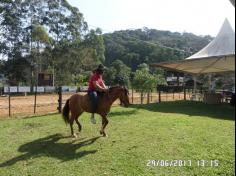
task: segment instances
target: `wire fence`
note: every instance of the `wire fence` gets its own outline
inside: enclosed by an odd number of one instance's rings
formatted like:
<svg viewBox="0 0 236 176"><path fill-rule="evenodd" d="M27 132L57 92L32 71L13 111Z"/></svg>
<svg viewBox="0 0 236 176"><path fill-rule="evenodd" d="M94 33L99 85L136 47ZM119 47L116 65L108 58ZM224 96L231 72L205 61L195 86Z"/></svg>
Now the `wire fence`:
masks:
<svg viewBox="0 0 236 176"><path fill-rule="evenodd" d="M82 94L86 94L86 90L80 89L76 87L62 86L64 87L41 87L31 88L31 90L27 87L10 87L0 88L0 118L10 117L24 117L40 115L46 115L52 113L60 113L66 101L70 96L79 91ZM135 104L141 104L156 103L174 101L185 100L204 101L204 94L206 90L199 88L195 90L191 87L175 86L157 86L157 90L153 92L143 93L137 92L131 89L129 91L129 95L130 103ZM118 99L112 106L117 106L121 103ZM229 96L226 96L226 99L223 101L228 101ZM23 92L19 90L28 90L28 92Z"/></svg>
<svg viewBox="0 0 236 176"><path fill-rule="evenodd" d="M57 91L59 90L55 91L48 93L20 93L12 93L6 92L8 93L0 95L0 117L2 118L11 116L12 117L22 117L40 115L44 115L52 113L58 113L59 109L63 107L67 99L76 92L74 88L72 92L66 92L65 90ZM148 93L144 93L142 99L140 94L142 93L130 90L129 99L130 97L130 103L135 104L139 104L156 103L162 101L171 101L186 100L190 100L193 95L193 90L190 89L185 92L182 91L176 92L161 91L161 95L158 91ZM112 106L117 106L121 103L118 99ZM81 92L82 94L86 94L86 92ZM59 96L61 92L61 97Z"/></svg>

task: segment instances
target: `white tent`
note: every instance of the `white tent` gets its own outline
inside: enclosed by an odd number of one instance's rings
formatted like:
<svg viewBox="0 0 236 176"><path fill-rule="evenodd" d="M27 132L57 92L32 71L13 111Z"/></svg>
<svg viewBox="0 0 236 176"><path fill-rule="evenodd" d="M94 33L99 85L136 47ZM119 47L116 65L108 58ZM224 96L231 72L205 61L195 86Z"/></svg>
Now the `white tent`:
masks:
<svg viewBox="0 0 236 176"><path fill-rule="evenodd" d="M201 50L195 54L183 60L174 62L168 62L170 63L165 62L152 65L155 66L165 68L171 70L187 73L195 75L207 73L231 72L235 71L235 34L227 19L226 19L220 31L214 40L212 41L205 47Z"/></svg>
<svg viewBox="0 0 236 176"><path fill-rule="evenodd" d="M235 0L230 0L230 2L231 2L234 7L235 5Z"/></svg>

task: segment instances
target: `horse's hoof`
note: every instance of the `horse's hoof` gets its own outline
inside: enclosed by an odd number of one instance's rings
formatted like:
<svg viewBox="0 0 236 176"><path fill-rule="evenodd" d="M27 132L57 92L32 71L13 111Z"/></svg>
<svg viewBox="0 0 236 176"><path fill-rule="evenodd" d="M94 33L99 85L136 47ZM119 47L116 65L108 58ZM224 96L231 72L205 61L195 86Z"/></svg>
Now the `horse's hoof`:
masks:
<svg viewBox="0 0 236 176"><path fill-rule="evenodd" d="M72 136L73 138L77 138L79 137L75 134L73 134Z"/></svg>
<svg viewBox="0 0 236 176"><path fill-rule="evenodd" d="M108 135L104 133L103 136L104 137L108 137Z"/></svg>

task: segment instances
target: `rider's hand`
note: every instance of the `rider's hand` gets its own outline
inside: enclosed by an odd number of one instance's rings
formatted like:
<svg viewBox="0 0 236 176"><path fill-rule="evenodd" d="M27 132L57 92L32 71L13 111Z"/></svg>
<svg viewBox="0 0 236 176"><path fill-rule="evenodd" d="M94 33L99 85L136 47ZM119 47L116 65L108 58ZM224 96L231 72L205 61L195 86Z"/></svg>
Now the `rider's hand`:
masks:
<svg viewBox="0 0 236 176"><path fill-rule="evenodd" d="M109 89L104 89L104 91L105 93L109 91Z"/></svg>

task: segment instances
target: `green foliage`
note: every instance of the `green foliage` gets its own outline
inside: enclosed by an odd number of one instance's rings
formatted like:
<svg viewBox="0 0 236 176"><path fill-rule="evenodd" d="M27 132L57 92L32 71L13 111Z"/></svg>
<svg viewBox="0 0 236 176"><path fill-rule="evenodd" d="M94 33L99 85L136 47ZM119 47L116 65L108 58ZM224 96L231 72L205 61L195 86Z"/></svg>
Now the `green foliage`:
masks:
<svg viewBox="0 0 236 176"><path fill-rule="evenodd" d="M93 55L92 56L94 61L100 62L104 62L105 60L104 54L105 50L104 42L103 40L103 36L100 34L102 33L101 29L97 28L99 29L94 30L90 30L90 31L85 37L85 39L83 43L86 47L91 49L93 51Z"/></svg>
<svg viewBox="0 0 236 176"><path fill-rule="evenodd" d="M11 85L18 86L20 83L24 85L27 85L27 82L30 82L30 65L29 61L25 58L24 57L20 57L18 58L12 59L5 63L3 71L4 74L8 76L9 82L7 82Z"/></svg>
<svg viewBox="0 0 236 176"><path fill-rule="evenodd" d="M140 92L149 92L153 90L157 85L165 85L167 84L163 74L154 74L150 73L150 72L149 68L147 64L142 64L138 66L138 70L134 73L133 78L132 84L133 88Z"/></svg>
<svg viewBox="0 0 236 176"><path fill-rule="evenodd" d="M14 79L14 85L24 81L28 85L33 83L32 76L36 79L36 74L38 70L44 72L49 71L54 74L56 85L75 84L79 84L83 82L78 75L88 76L87 72L93 70L98 64L102 63L108 67L105 77L107 84L111 85L116 84L123 84L128 85L130 82L130 73L142 68L152 63L157 62L181 59L192 54L193 52L197 51L207 44L212 38L208 36L200 37L187 33L173 33L166 31L160 31L146 28L134 30L117 31L109 34L103 34L101 29L92 30L88 31L88 26L84 19L83 15L78 8L73 7L65 0L55 0L57 1L47 0L36 1L28 0L4 0L0 2L0 53L7 59L1 71L5 69L6 77L10 79ZM151 68L150 72L156 79L161 80L161 76L154 75L164 75L163 71ZM18 66L11 63L18 63L18 57L25 61ZM30 74L17 74L22 71L34 73L34 75ZM10 72L6 66L11 64L13 67ZM138 67L141 63L142 66ZM16 76L15 79L12 75Z"/></svg>
<svg viewBox="0 0 236 176"><path fill-rule="evenodd" d="M21 10L21 0L16 1L12 0L8 0L6 1L1 1L0 4L0 41L1 45L0 49L0 53L6 55L7 57L11 59L15 57L15 56L19 57L21 50L23 46L23 39L22 35L23 31L22 25L23 27L23 20L22 22L23 13Z"/></svg>
<svg viewBox="0 0 236 176"><path fill-rule="evenodd" d="M107 84L110 85L117 85L128 86L130 80L129 80L131 69L127 66L120 60L117 60L113 62L110 67L106 70L105 75L105 79Z"/></svg>
<svg viewBox="0 0 236 176"><path fill-rule="evenodd" d="M33 41L39 42L47 44L51 43L50 42L50 40L48 35L46 31L43 26L39 25L34 25L33 28L32 33L32 37Z"/></svg>
<svg viewBox="0 0 236 176"><path fill-rule="evenodd" d="M152 90L156 85L156 78L151 74L150 74L148 70L144 69L140 69L135 72L135 76L132 84L135 90L139 91L140 92L148 92Z"/></svg>
<svg viewBox="0 0 236 176"><path fill-rule="evenodd" d="M77 86L87 86L88 82L88 76L83 74L77 74L79 75L75 75L71 76L74 77L71 79L74 79L74 85Z"/></svg>
<svg viewBox="0 0 236 176"><path fill-rule="evenodd" d="M115 60L119 59L121 60L134 71L136 70L138 65L144 63L148 64L174 60L183 59L198 51L210 42L213 39L209 36L205 36L203 37L188 33L174 33L167 31L161 31L153 29L144 28L144 29L116 31L116 32L108 34L104 34L104 40L106 48L105 54L106 60L106 65L111 65Z"/></svg>
<svg viewBox="0 0 236 176"><path fill-rule="evenodd" d="M17 1L10 0L8 1L0 1L0 29L1 33L0 40L0 52L8 58L6 64L12 60L23 57L31 64L29 65L22 63L20 67L15 67L11 70L17 78L13 80L26 81L20 76L18 76L19 68L30 71L33 69L35 79L37 71L47 71L49 70L55 74L55 84L60 85L69 84L73 83L82 72L90 69L96 65L104 61L104 52L105 48L103 44L103 39L100 29L87 31L87 24L84 20L83 15L77 8L73 7L65 0L61 0L53 1L49 0L35 1L28 0L22 1L21 0ZM6 76L12 80L12 77L8 71Z"/></svg>

